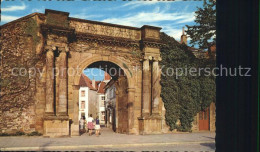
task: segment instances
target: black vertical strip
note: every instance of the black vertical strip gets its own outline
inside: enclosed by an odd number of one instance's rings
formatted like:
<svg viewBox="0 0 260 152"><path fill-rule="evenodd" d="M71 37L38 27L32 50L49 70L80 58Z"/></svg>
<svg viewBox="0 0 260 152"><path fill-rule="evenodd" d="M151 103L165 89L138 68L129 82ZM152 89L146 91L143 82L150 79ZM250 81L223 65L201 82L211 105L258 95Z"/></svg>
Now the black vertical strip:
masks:
<svg viewBox="0 0 260 152"><path fill-rule="evenodd" d="M259 61L258 56L258 34L259 26L258 17L259 1L236 1L238 0L222 1L217 0L217 67L223 67L230 68L228 71L241 67L240 72L237 76L226 76L218 76L216 79L217 84L216 93L217 94L216 101L216 152L256 152L257 144L257 121L258 117L257 113L258 107L257 98L258 92L257 79L258 75L257 70L257 65ZM248 74L249 67L251 69Z"/></svg>

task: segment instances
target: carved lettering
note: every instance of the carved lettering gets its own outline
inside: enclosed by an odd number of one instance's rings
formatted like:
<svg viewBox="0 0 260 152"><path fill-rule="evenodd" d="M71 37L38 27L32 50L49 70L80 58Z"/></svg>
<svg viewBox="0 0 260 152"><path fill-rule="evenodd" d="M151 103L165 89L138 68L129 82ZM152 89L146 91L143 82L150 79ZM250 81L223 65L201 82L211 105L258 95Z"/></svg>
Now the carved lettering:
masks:
<svg viewBox="0 0 260 152"><path fill-rule="evenodd" d="M119 37L131 39L140 39L140 31L136 30L128 29L117 27L115 27L103 25L94 24L90 23L86 23L71 21L70 26L74 27L77 32L88 33L100 35L110 36L115 37Z"/></svg>

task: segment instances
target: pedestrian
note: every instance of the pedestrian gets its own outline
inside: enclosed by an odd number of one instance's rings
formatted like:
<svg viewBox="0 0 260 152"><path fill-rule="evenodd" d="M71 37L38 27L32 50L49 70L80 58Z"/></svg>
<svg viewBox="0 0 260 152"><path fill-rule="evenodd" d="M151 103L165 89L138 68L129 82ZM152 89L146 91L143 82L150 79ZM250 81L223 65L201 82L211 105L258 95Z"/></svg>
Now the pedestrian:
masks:
<svg viewBox="0 0 260 152"><path fill-rule="evenodd" d="M80 126L80 134L81 136L84 132L84 120L82 116L79 122Z"/></svg>
<svg viewBox="0 0 260 152"><path fill-rule="evenodd" d="M92 134L92 131L94 128L93 122L94 120L92 116L92 115L91 113L87 120L88 128L89 132L89 136L93 135Z"/></svg>
<svg viewBox="0 0 260 152"><path fill-rule="evenodd" d="M95 128L96 136L99 136L100 134L100 126L99 117L97 115L96 120Z"/></svg>
<svg viewBox="0 0 260 152"><path fill-rule="evenodd" d="M83 133L87 132L86 131L86 125L87 127L86 123L86 119L84 115L83 118L84 122L83 129Z"/></svg>

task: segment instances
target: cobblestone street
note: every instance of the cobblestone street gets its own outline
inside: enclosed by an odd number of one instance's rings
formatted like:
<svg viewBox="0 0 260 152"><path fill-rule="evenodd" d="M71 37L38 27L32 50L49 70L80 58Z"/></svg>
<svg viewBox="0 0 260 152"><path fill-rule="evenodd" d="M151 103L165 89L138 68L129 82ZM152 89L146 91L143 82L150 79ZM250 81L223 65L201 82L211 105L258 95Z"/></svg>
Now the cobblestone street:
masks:
<svg viewBox="0 0 260 152"><path fill-rule="evenodd" d="M76 136L64 138L55 138L33 137L22 136L20 137L0 137L0 143L1 151L10 150L49 150L88 150L103 151L101 150L112 151L117 150L130 151L152 150L159 151L215 151L215 132L207 132L185 133L157 134L159 135L130 135L114 133L110 129L102 128L101 132L101 136L97 137L94 135L89 137L88 134L84 134L81 136Z"/></svg>

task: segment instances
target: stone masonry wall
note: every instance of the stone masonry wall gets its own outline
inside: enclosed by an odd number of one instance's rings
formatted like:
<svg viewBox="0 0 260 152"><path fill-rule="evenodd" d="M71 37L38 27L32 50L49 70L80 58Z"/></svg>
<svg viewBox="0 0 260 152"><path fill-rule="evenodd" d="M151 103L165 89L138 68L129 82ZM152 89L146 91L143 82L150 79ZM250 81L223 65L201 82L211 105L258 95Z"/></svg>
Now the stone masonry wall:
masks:
<svg viewBox="0 0 260 152"><path fill-rule="evenodd" d="M14 23L8 24L1 26L0 46L1 58L1 65L0 69L1 77L1 86L0 109L0 133L14 133L18 131L30 132L35 131L35 116L36 118L35 109L35 101L34 96L36 89L36 77L28 75L29 68L33 67L43 60L39 58L36 59L35 51L36 47L35 47L38 40L37 33L37 24L35 15L31 15L31 16L22 20L18 21ZM14 69L12 72L13 67L18 69ZM31 70L30 72L35 72Z"/></svg>

